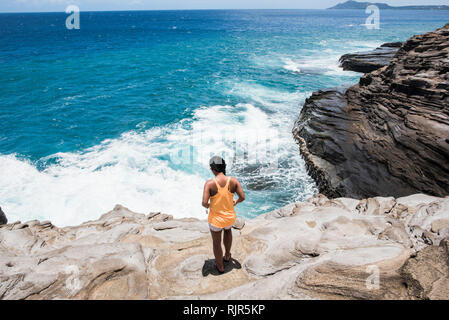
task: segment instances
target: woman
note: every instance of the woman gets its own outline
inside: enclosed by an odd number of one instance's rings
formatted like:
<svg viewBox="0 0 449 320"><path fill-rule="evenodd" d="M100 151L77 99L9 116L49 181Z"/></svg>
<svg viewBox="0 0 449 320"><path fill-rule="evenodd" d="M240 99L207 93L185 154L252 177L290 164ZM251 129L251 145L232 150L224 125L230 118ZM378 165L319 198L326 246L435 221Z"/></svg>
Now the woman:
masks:
<svg viewBox="0 0 449 320"><path fill-rule="evenodd" d="M221 157L215 156L209 162L211 170L215 178L206 182L204 188L202 204L204 207L209 209L209 216L208 220L213 242L213 249L216 261L216 267L220 273L224 273L224 262L229 262L231 259L232 233L232 227L236 219L235 205L244 201L245 197L243 190L239 181L235 178L226 176L226 163ZM224 231L224 238L225 254L224 259L221 243L221 239L222 231ZM238 195L238 199L234 200L234 193Z"/></svg>

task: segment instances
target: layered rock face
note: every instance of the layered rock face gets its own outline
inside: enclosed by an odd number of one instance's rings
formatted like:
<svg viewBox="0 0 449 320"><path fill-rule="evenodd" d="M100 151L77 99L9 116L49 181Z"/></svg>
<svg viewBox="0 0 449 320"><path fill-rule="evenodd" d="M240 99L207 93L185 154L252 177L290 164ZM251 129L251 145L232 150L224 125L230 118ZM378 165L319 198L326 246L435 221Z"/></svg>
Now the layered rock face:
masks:
<svg viewBox="0 0 449 320"><path fill-rule="evenodd" d="M8 222L8 221L5 214L2 210L0 206L0 225L5 224Z"/></svg>
<svg viewBox="0 0 449 320"><path fill-rule="evenodd" d="M366 73L374 71L389 64L394 56L402 45L402 42L395 42L391 43L386 43L372 51L352 53L343 55L340 59L340 65L344 70L348 70L357 72Z"/></svg>
<svg viewBox="0 0 449 320"><path fill-rule="evenodd" d="M220 276L214 266L211 239L206 221L191 219L174 220L170 215L157 213L145 214L134 213L121 206L95 220L73 227L58 228L47 221L31 221L0 226L0 299L253 299L449 299L449 251L448 247L449 227L449 197L445 199L422 195L416 195L404 198L372 198L360 201L346 198L330 200L321 194L303 203L297 203L247 221L240 219L234 229L233 260L225 266L226 273Z"/></svg>
<svg viewBox="0 0 449 320"><path fill-rule="evenodd" d="M364 75L358 84L349 88L337 88L318 91L307 100L294 127L293 132L312 177L316 180L321 192L331 197L339 197L344 196L358 198L377 196L390 196L399 197L416 193L444 196L449 193L449 25L424 35L414 36L403 44L389 65Z"/></svg>

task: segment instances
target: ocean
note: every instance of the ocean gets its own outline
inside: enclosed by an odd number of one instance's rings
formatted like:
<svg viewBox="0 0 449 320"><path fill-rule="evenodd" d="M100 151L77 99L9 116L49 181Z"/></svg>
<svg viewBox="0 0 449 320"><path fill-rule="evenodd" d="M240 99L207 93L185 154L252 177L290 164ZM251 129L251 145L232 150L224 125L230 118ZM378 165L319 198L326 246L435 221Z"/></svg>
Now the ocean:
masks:
<svg viewBox="0 0 449 320"><path fill-rule="evenodd" d="M386 42L403 41L413 35L433 30L448 22L448 13L444 11L404 11L384 10L380 12L381 28L369 30L364 25L368 15L362 10L201 10L184 11L80 12L80 30L67 30L65 23L66 13L0 14L0 174L0 205L10 221L49 220L61 227L95 219L118 204L140 213L160 211L178 218L191 217L206 219L205 210L200 206L204 181L211 178L207 160L213 155L222 155L228 161L228 174L240 178L248 199L237 207L238 215L251 218L296 201L304 201L318 191L308 173L290 132L305 100L315 90L357 82L361 74L344 71L337 66L341 54L372 49Z"/></svg>

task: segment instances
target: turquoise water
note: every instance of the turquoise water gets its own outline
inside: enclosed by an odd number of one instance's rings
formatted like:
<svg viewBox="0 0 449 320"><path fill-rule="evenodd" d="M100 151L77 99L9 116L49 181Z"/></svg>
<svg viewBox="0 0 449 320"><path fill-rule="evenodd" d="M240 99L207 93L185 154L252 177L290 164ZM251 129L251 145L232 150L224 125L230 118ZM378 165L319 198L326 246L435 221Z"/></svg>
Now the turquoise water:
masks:
<svg viewBox="0 0 449 320"><path fill-rule="evenodd" d="M200 204L204 180L210 178L207 162L212 154L222 154L229 164L229 173L241 179L248 200L239 206L238 214L250 218L295 201L301 201L318 191L309 177L291 135L291 129L305 98L318 89L357 82L361 74L341 71L337 60L343 53L374 48L384 42L405 40L412 35L432 30L448 22L448 13L443 11L381 11L381 30L369 30L363 25L367 16L363 10L233 10L227 11L169 11L81 13L81 30L66 30L64 13L30 14L0 14L0 119L2 126L0 133L0 205L12 220L49 219L60 225L76 224L97 217L119 203L137 212L162 211L178 217L207 218Z"/></svg>

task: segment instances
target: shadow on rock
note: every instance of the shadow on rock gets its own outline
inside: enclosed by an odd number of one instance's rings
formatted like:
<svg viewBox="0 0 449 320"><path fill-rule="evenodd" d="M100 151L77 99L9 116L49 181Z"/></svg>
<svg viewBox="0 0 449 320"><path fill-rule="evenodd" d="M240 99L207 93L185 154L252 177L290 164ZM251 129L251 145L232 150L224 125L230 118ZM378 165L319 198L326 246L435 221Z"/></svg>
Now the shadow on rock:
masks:
<svg viewBox="0 0 449 320"><path fill-rule="evenodd" d="M7 224L8 221L5 214L2 210L0 206L0 225L5 224Z"/></svg>
<svg viewBox="0 0 449 320"><path fill-rule="evenodd" d="M202 273L203 277L207 277L208 275L212 275L217 276L228 273L234 269L241 269L242 267L240 263L240 262L233 258L228 262L224 262L224 273L220 273L217 269L215 265L215 259L211 259L205 260L202 270Z"/></svg>

